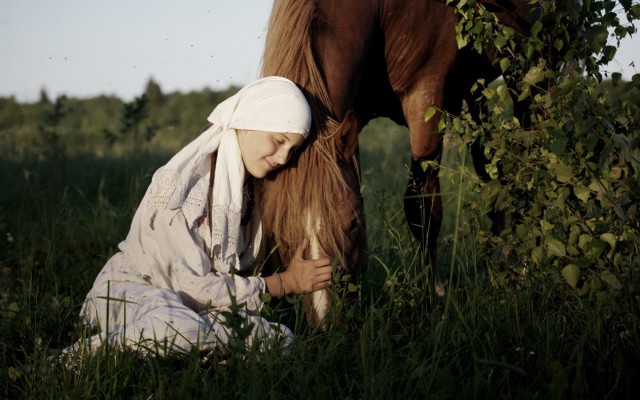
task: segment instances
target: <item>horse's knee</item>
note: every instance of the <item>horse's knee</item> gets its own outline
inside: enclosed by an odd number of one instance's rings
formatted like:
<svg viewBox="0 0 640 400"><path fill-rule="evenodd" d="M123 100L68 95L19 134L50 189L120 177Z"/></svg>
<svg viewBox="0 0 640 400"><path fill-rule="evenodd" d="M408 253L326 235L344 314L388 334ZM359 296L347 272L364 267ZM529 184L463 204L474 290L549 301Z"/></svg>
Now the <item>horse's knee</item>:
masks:
<svg viewBox="0 0 640 400"><path fill-rule="evenodd" d="M403 108L410 135L411 154L413 160L437 160L440 156L442 145L442 136L438 129L438 123L440 119L443 101L442 94L442 88L434 88L430 87L416 90L405 98L403 100ZM434 109L434 114L429 118L425 120L425 114L429 109Z"/></svg>
<svg viewBox="0 0 640 400"><path fill-rule="evenodd" d="M441 135L438 133L425 133L430 137L413 139L412 137L411 150L412 161L424 162L427 161L439 161L442 151Z"/></svg>

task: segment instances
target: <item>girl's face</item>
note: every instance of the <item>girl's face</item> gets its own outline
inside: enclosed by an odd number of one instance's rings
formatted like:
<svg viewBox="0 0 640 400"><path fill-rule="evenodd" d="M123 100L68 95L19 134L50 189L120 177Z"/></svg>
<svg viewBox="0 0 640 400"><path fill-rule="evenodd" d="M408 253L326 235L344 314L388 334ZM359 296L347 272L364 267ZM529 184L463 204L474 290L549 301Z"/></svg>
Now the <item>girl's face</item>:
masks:
<svg viewBox="0 0 640 400"><path fill-rule="evenodd" d="M248 173L257 178L263 178L269 173L288 162L293 151L297 149L304 141L304 136L296 133L280 133L263 131L243 130L237 130L238 141L244 165Z"/></svg>

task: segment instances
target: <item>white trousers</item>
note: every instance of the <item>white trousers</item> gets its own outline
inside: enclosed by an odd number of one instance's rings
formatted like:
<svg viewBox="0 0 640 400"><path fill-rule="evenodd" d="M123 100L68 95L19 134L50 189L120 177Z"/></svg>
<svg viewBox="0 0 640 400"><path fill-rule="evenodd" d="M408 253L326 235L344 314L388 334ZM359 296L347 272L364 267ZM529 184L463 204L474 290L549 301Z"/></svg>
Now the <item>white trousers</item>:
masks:
<svg viewBox="0 0 640 400"><path fill-rule="evenodd" d="M293 338L292 332L284 325L272 323L261 317L248 314L242 310L232 314L225 309L209 309L197 312L187 306L179 294L169 289L157 288L147 284L131 282L110 282L109 286L100 290L95 287L90 291L80 313L89 324L100 327L101 333L91 337L88 344L92 350L96 350L105 340L112 347L127 347L145 354L155 354L162 355L172 352L189 353L192 349L207 350L217 348L222 350L231 345L257 346L263 350L271 346L279 346L282 353L287 353Z"/></svg>

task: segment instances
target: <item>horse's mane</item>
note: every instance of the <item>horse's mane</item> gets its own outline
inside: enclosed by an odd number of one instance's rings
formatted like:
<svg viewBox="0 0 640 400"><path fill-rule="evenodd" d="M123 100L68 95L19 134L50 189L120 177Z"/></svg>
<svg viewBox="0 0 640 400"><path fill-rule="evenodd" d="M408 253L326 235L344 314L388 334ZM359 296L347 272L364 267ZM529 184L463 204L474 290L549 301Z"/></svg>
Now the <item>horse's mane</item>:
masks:
<svg viewBox="0 0 640 400"><path fill-rule="evenodd" d="M311 106L313 121L311 132L301 152L293 157L290 164L274 176L262 180L262 213L265 231L274 235L280 247L280 253L285 263L289 261L295 250L302 242L306 235L304 229L311 220L311 229L317 229L315 221L322 221L322 227L316 233L323 251L331 257L342 257L342 244L345 239L340 216L336 204L350 189L341 171L340 146L339 124L331 118L330 97L320 68L316 60L313 43L316 8L314 1L289 0L276 0L270 17L262 66L262 76L283 76L298 84L305 93Z"/></svg>

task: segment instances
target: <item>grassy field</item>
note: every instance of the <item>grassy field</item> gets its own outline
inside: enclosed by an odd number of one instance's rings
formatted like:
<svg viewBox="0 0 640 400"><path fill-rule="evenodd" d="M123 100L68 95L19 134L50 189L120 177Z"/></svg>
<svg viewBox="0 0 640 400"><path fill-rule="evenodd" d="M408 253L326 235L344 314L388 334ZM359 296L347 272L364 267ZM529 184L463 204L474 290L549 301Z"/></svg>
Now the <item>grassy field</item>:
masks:
<svg viewBox="0 0 640 400"><path fill-rule="evenodd" d="M199 398L635 398L640 382L640 346L638 321L621 295L578 296L560 279L523 279L517 287L500 284L490 267L491 261L475 233L480 223L466 207L475 177L469 173L469 161L449 142L442 169L446 223L441 238L440 270L447 280L448 293L444 300L436 303L415 244L407 230L401 205L409 155L406 131L385 120L378 120L361 133L363 190L365 196L370 262L362 280L361 293L365 311L357 315L344 311L341 325L323 333L307 327L298 300L266 311L270 317L288 323L296 333L295 349L287 358L274 353L244 353L203 361L199 354L177 357L139 359L132 353L104 349L96 355L81 357L72 367L56 362L59 352L84 334L77 317L82 302L96 275L127 233L130 221L154 170L170 157L170 151L143 151L100 157L66 148L55 152L46 147L35 156L12 157L6 145L0 172L2 187L0 217L0 399L81 398L174 399Z"/></svg>

